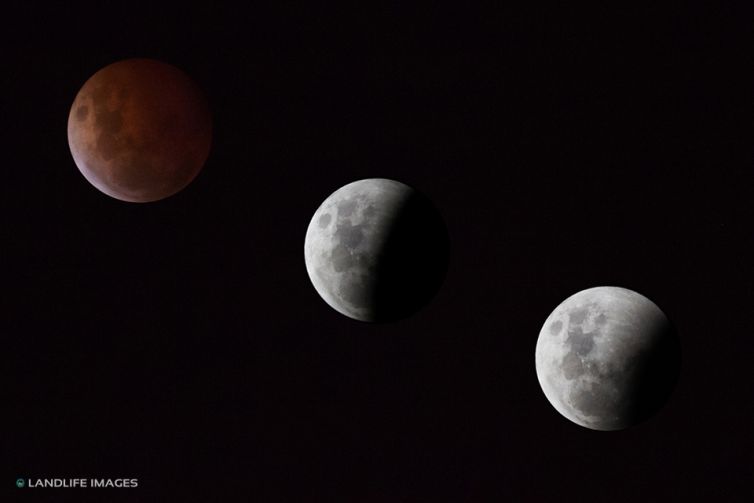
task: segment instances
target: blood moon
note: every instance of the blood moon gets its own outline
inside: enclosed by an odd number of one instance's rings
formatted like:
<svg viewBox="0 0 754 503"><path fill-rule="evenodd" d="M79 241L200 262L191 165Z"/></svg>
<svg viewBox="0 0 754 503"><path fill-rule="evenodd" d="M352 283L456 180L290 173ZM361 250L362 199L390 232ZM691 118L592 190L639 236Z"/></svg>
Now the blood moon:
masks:
<svg viewBox="0 0 754 503"><path fill-rule="evenodd" d="M111 64L96 72L80 89L71 108L68 121L68 141L75 163L85 178L100 191L116 199L131 202L151 202L171 196L186 187L202 169L209 153L212 136L212 119L206 100L198 86L183 72L174 66L150 59L128 59Z"/></svg>

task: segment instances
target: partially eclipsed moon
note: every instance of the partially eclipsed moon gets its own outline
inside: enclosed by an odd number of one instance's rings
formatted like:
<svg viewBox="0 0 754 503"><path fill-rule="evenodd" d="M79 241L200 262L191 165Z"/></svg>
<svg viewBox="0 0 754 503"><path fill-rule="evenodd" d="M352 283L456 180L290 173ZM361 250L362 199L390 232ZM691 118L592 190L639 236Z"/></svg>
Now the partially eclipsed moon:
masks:
<svg viewBox="0 0 754 503"><path fill-rule="evenodd" d="M205 99L200 90L190 78L180 70L170 65L149 59L129 59L112 64L98 71L86 82L77 95L71 108L68 121L68 141L75 163L85 178L100 191L116 199L132 202L147 202L159 200L177 193L189 184L198 174L207 158L211 142L211 116Z"/></svg>
<svg viewBox="0 0 754 503"><path fill-rule="evenodd" d="M582 426L597 430L617 430L629 427L648 418L664 405L677 380L680 363L680 345L672 325L661 310L647 298L631 290L615 287L597 287L578 292L564 301L550 314L540 332L536 348L536 370L539 382L547 398L557 411L570 420Z"/></svg>
<svg viewBox="0 0 754 503"><path fill-rule="evenodd" d="M309 225L305 240L305 263L310 278L316 290L329 305L342 314L358 320L372 322L391 321L409 316L426 304L439 288L443 280L447 266L449 247L447 232L440 216L429 200L407 185L390 179L365 179L345 185L329 196L316 211Z"/></svg>

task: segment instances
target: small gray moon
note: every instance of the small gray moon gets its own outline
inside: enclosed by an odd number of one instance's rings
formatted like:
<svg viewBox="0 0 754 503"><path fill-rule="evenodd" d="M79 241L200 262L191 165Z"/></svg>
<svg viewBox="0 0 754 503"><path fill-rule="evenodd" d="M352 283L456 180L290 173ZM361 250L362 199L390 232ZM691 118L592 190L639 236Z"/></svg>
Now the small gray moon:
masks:
<svg viewBox="0 0 754 503"><path fill-rule="evenodd" d="M374 178L356 181L342 187L330 195L316 211L308 227L305 240L305 262L308 274L316 290L326 303L341 314L360 321L375 322L392 321L409 316L426 304L438 290L444 278L448 263L449 243L446 229L440 216L428 199L409 186L390 179Z"/></svg>
<svg viewBox="0 0 754 503"><path fill-rule="evenodd" d="M535 357L537 377L546 397L558 412L575 423L590 429L607 431L625 429L649 418L663 406L675 386L680 368L680 344L671 324L663 312L649 299L631 290L617 287L595 287L577 293L566 299L550 314L540 332L536 347Z"/></svg>

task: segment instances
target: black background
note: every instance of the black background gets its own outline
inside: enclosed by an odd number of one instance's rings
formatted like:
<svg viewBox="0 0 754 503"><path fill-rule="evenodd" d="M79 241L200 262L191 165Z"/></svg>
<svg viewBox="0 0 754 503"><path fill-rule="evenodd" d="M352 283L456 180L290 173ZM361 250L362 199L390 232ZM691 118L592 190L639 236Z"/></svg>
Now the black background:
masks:
<svg viewBox="0 0 754 503"><path fill-rule="evenodd" d="M752 251L752 49L750 12L709 2L703 7L679 1L651 7L503 7L497 2L418 7L398 2L340 7L278 1L237 6L171 7L102 1L97 7L4 4L1 118L4 157L0 220L2 243L2 485L18 500L83 501L425 502L548 501L744 501L752 497ZM408 320L373 326L341 317L317 296L303 266L303 239L310 217L325 196L348 182L367 177L391 177L417 187L435 203L446 221L453 246L447 281L431 304ZM541 324L556 305L579 289L614 284L638 291L656 302L675 323L682 341L684 364L679 384L669 404L651 420L624 432L586 431L561 417L544 398L534 372L534 348ZM99 193L80 175L67 149L66 126L69 108L80 86L99 68L126 57L152 57L181 67L205 89L214 115L214 146L203 171L185 191L158 203L129 205ZM15 489L16 477L138 477L137 490Z"/></svg>

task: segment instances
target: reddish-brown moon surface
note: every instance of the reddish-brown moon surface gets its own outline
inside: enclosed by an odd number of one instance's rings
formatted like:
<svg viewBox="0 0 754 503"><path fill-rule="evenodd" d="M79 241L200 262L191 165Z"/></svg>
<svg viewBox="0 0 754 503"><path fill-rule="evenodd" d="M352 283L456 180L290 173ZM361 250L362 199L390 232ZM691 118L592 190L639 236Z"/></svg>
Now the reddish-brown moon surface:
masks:
<svg viewBox="0 0 754 503"><path fill-rule="evenodd" d="M192 181L203 167L209 153L212 135L212 123L210 111L202 92L186 74L174 66L150 59L128 59L111 64L98 71L86 82L77 95L71 108L68 121L68 141L75 163L85 178L100 191L116 199L132 202L148 202L163 199L180 191Z"/></svg>

